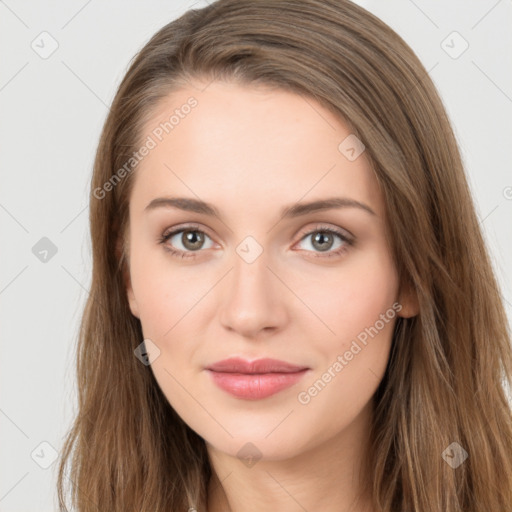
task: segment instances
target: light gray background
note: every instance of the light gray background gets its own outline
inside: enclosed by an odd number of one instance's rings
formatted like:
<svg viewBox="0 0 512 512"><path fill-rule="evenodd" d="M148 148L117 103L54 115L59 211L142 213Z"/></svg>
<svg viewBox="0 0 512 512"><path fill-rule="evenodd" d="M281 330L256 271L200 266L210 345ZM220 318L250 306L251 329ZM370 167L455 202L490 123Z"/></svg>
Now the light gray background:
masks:
<svg viewBox="0 0 512 512"><path fill-rule="evenodd" d="M90 281L91 263L88 227L88 187L96 144L111 100L132 56L158 29L193 6L202 8L206 1L150 1L142 2L83 0L41 2L9 0L0 1L0 121L1 161L0 216L2 236L0 275L1 326L0 413L1 451L0 484L0 512L56 511L55 490L56 462L44 470L40 465L51 464L52 447L59 452L75 408L74 357L78 324ZM431 0L358 0L359 4L373 12L398 32L417 53L439 89L459 141L480 218L505 298L508 316L512 319L512 178L510 148L512 141L512 32L512 4L510 0L454 0L442 2ZM50 238L58 252L44 263L31 250L42 237ZM58 42L58 49L45 60L31 47L33 43L42 52L51 48L49 36L39 36L45 30ZM457 31L470 47L455 59L465 41L451 32Z"/></svg>

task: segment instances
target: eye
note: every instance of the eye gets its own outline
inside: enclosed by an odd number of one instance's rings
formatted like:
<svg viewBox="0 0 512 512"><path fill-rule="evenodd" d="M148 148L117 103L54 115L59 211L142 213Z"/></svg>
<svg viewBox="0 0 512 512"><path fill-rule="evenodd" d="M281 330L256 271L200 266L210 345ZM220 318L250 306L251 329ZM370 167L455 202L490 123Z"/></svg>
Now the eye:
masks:
<svg viewBox="0 0 512 512"><path fill-rule="evenodd" d="M158 242L163 245L166 251L170 252L173 256L183 258L194 258L201 249L210 248L214 245L212 239L198 226L193 225L189 226L184 226L165 233L159 238ZM305 233L302 237L299 244L312 237L309 244L314 250L304 249L309 252L314 252L313 256L322 258L338 256L347 251L349 247L353 245L355 240L353 236L344 231L330 227L318 225L315 229ZM204 246L206 238L212 243L207 247ZM336 246L336 239L339 241Z"/></svg>
<svg viewBox="0 0 512 512"><path fill-rule="evenodd" d="M194 252L198 252L204 248L205 239L209 239L212 243L208 248L212 248L213 242L208 235L197 226L185 226L163 234L159 240L159 243L163 244L165 249L175 256L183 258L191 257L195 257ZM169 240L170 244L167 243Z"/></svg>
<svg viewBox="0 0 512 512"><path fill-rule="evenodd" d="M308 232L302 237L301 242L311 238L309 245L316 253L312 256L317 257L328 257L339 256L348 250L348 248L354 244L354 238L345 232L331 227L318 225L314 230ZM336 239L338 239L338 243L336 246Z"/></svg>

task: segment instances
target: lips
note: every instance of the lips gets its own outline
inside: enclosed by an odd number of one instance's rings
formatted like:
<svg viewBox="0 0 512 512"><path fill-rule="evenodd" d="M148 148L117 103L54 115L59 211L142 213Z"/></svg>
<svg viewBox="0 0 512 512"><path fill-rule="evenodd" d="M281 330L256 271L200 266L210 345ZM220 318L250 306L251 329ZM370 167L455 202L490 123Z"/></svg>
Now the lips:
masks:
<svg viewBox="0 0 512 512"><path fill-rule="evenodd" d="M232 358L217 362L206 368L215 372L232 373L292 373L307 369L307 366L299 366L275 359L257 359L254 361L247 361L238 357L232 357Z"/></svg>
<svg viewBox="0 0 512 512"><path fill-rule="evenodd" d="M300 380L309 368L304 366L296 365L283 361L268 358L250 361L239 358L231 358L212 364L206 368L213 381L218 387L236 397L249 400L256 400L265 398L275 394L293 385Z"/></svg>

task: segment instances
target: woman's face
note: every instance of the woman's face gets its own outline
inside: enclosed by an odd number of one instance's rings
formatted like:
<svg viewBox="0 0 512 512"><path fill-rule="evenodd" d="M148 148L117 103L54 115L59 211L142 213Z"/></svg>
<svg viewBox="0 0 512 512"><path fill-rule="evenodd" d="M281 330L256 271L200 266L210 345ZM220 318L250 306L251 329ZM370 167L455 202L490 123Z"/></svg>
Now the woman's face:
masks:
<svg viewBox="0 0 512 512"><path fill-rule="evenodd" d="M385 224L383 200L363 149L342 121L314 101L288 92L214 82L203 91L191 86L174 93L161 103L144 134L145 154L137 167L130 201L128 294L131 311L141 322L155 378L171 405L188 425L216 449L235 457L289 458L345 432L369 411L370 401L383 376L390 351L393 327L398 316L412 315L411 307L398 296L398 283ZM268 357L293 366L238 367L218 365L213 372L211 366L234 357L250 362ZM322 207L318 202L330 199L333 204Z"/></svg>

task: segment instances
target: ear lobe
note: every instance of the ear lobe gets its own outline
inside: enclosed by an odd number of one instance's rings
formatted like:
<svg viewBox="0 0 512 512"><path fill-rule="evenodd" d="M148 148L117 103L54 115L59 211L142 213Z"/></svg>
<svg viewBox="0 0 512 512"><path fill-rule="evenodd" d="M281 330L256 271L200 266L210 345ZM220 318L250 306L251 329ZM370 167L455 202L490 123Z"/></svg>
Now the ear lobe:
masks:
<svg viewBox="0 0 512 512"><path fill-rule="evenodd" d="M419 311L419 303L418 299L417 294L412 285L410 283L404 285L402 290L399 295L399 303L402 307L398 314L399 317L408 318L418 315Z"/></svg>
<svg viewBox="0 0 512 512"><path fill-rule="evenodd" d="M127 294L128 301L131 312L134 316L140 319L140 317L137 304L133 291L130 278L128 276L128 282L126 286Z"/></svg>
<svg viewBox="0 0 512 512"><path fill-rule="evenodd" d="M123 246L124 241L123 241L122 237L119 237L116 244L116 255L117 259L120 263L122 272L123 280L128 301L131 312L134 316L140 319L137 303L135 297L133 290L129 269L129 260L126 256L125 248Z"/></svg>

